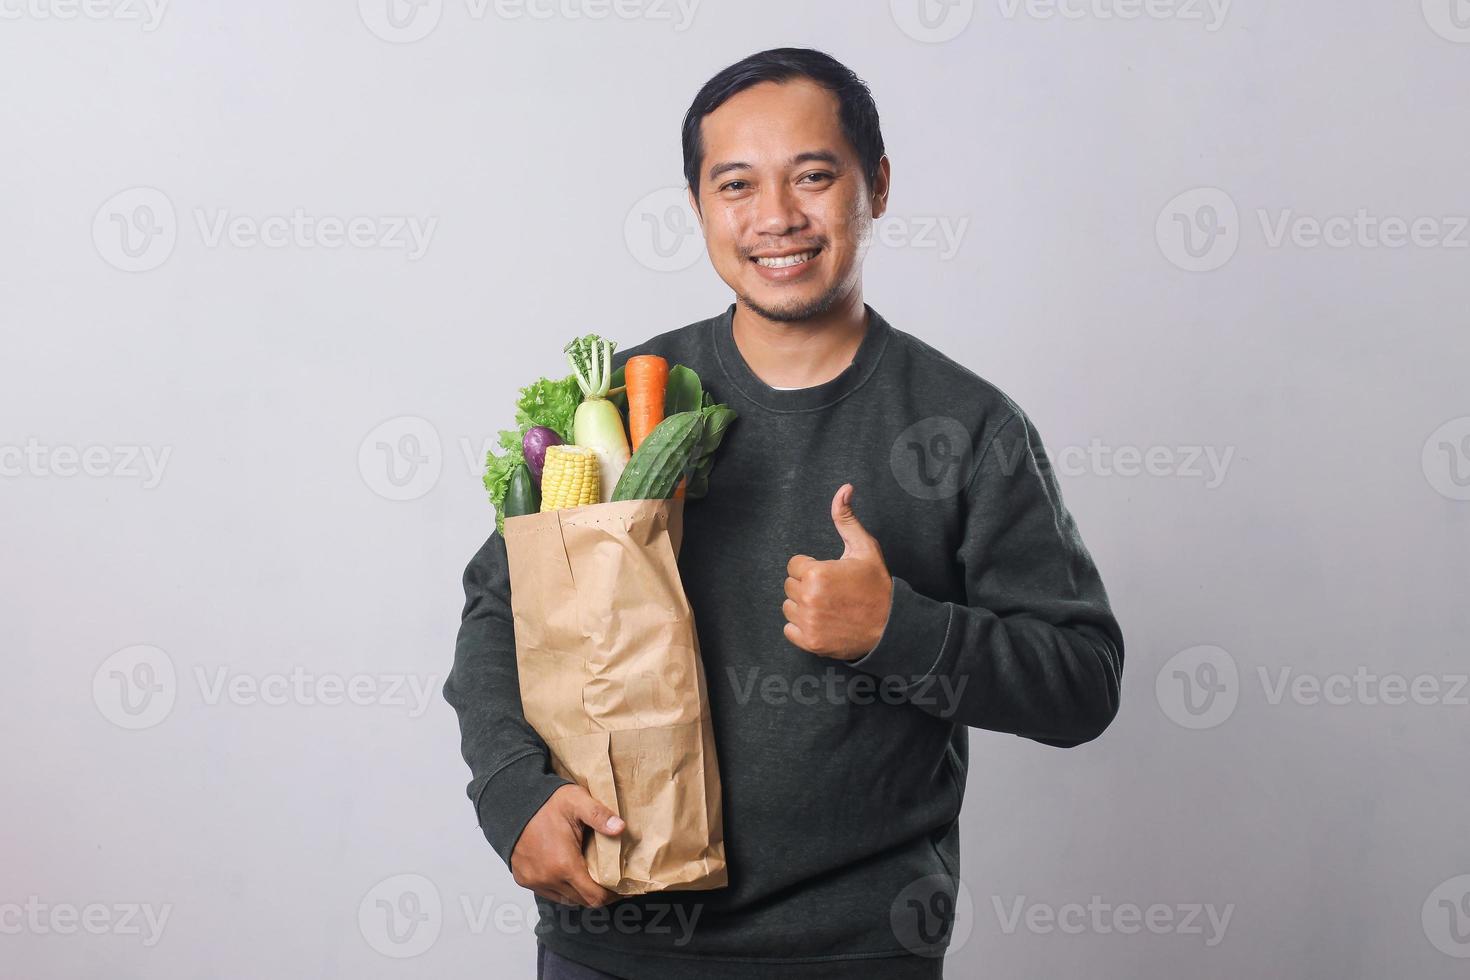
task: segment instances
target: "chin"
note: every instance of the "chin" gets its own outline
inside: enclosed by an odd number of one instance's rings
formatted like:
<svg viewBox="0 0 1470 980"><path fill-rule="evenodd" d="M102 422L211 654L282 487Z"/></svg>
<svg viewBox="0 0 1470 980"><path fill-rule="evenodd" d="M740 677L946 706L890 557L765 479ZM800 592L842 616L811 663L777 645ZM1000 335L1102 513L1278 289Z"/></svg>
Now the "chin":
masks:
<svg viewBox="0 0 1470 980"><path fill-rule="evenodd" d="M747 307L765 319L777 322L792 322L810 319L828 312L837 302L841 290L831 287L823 289L807 287L798 291L764 288L742 294L740 298Z"/></svg>

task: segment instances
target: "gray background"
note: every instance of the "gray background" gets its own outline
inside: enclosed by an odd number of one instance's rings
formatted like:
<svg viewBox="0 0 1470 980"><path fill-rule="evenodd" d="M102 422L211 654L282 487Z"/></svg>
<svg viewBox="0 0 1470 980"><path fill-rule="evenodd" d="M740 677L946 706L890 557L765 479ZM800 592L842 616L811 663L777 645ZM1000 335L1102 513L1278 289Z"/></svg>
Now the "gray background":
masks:
<svg viewBox="0 0 1470 980"><path fill-rule="evenodd" d="M893 167L892 209L866 262L868 302L1000 386L1030 411L1059 466L1067 500L1103 573L1129 642L1122 712L1103 739L1068 752L977 730L963 818L966 904L949 970L954 977L1463 977L1470 962L1466 661L1470 438L1466 316L1470 145L1460 101L1470 76L1470 29L1449 1L1233 3L1220 23L1204 4L1159 1L1132 20L1107 0L1073 1L1074 18L1002 0L930 6L927 29L912 2L700 3L687 25L670 5L500 7L448 0L385 16L386 1L169 5L155 23L141 6L13 0L0 24L3 383L0 387L4 779L0 959L9 977L478 977L531 974L530 904L474 828L453 714L439 697L462 602L458 576L491 523L478 475L480 443L508 422L514 386L561 369L562 339L594 329L630 343L720 311L729 298L678 211L678 125L697 86L726 63L769 45L817 45L848 63L873 86ZM1435 222L1397 249L1358 229L1339 247L1272 234L1277 222L1358 214ZM299 209L314 220L365 218L358 245L307 232L277 248L249 242L248 229ZM1088 902L1166 908L1173 925L1125 934L1109 913L1064 932L1043 917ZM391 244L400 217L436 223L422 256ZM1298 687L1357 672L1366 679L1329 704ZM1204 916L1182 929L1188 905L1231 911L1222 938ZM1230 462L1219 479L1188 456L1208 450ZM241 221L234 243L209 232L222 214ZM1127 453L1154 450L1151 470L1127 475ZM126 907L169 914L160 937ZM145 452L170 455L156 481L139 461ZM336 683L367 703L333 703Z"/></svg>

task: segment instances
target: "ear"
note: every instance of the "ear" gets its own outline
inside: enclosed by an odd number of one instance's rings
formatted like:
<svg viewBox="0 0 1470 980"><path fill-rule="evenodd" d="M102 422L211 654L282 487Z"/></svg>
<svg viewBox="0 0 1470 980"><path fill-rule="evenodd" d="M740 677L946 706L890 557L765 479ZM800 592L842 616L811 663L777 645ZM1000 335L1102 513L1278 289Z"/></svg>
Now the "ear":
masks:
<svg viewBox="0 0 1470 980"><path fill-rule="evenodd" d="M698 197L693 188L686 185L686 189L691 210L694 212L702 230L704 229L704 218L699 203Z"/></svg>
<svg viewBox="0 0 1470 980"><path fill-rule="evenodd" d="M871 207L873 220L879 219L886 212L890 185L891 168L888 156L884 155L880 159L872 193Z"/></svg>

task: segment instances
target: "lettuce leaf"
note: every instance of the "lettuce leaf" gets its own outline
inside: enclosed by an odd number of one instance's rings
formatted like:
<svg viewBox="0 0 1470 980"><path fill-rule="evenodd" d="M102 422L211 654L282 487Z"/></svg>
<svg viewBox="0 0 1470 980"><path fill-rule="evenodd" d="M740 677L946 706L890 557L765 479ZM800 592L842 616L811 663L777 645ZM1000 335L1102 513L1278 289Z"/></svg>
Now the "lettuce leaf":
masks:
<svg viewBox="0 0 1470 980"><path fill-rule="evenodd" d="M552 429L566 442L571 443L574 414L582 399L582 393L573 374L562 379L552 380L544 378L520 389L515 414L517 429L499 431L498 436L499 453L492 449L487 455L483 482L496 511L496 531L504 534L504 521L502 513L511 475L516 466L524 462L522 445L525 432L536 425Z"/></svg>
<svg viewBox="0 0 1470 980"><path fill-rule="evenodd" d="M498 435L499 446L505 453L497 455L493 449L487 454L486 469L483 482L496 511L496 531L504 534L503 510L511 474L515 467L524 461L521 432L512 430L502 430Z"/></svg>
<svg viewBox="0 0 1470 980"><path fill-rule="evenodd" d="M522 433L533 426L542 426L552 429L566 442L572 442L572 426L575 412L582 399L582 394L573 374L557 380L541 379L521 389L516 409L516 422Z"/></svg>

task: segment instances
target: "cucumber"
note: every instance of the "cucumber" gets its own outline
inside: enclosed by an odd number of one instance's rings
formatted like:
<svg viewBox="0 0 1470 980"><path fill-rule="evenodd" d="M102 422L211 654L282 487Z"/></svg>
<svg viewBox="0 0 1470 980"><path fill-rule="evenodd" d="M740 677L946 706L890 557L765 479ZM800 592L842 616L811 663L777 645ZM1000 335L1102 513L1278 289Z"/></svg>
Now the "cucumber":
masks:
<svg viewBox="0 0 1470 980"><path fill-rule="evenodd" d="M526 464L519 464L511 471L504 506L504 517L512 517L533 514L539 511L540 495L534 484L529 468Z"/></svg>
<svg viewBox="0 0 1470 980"><path fill-rule="evenodd" d="M640 499L666 499L671 497L700 443L705 423L705 414L699 410L670 414L653 429L633 454L616 485L611 497L613 501Z"/></svg>

